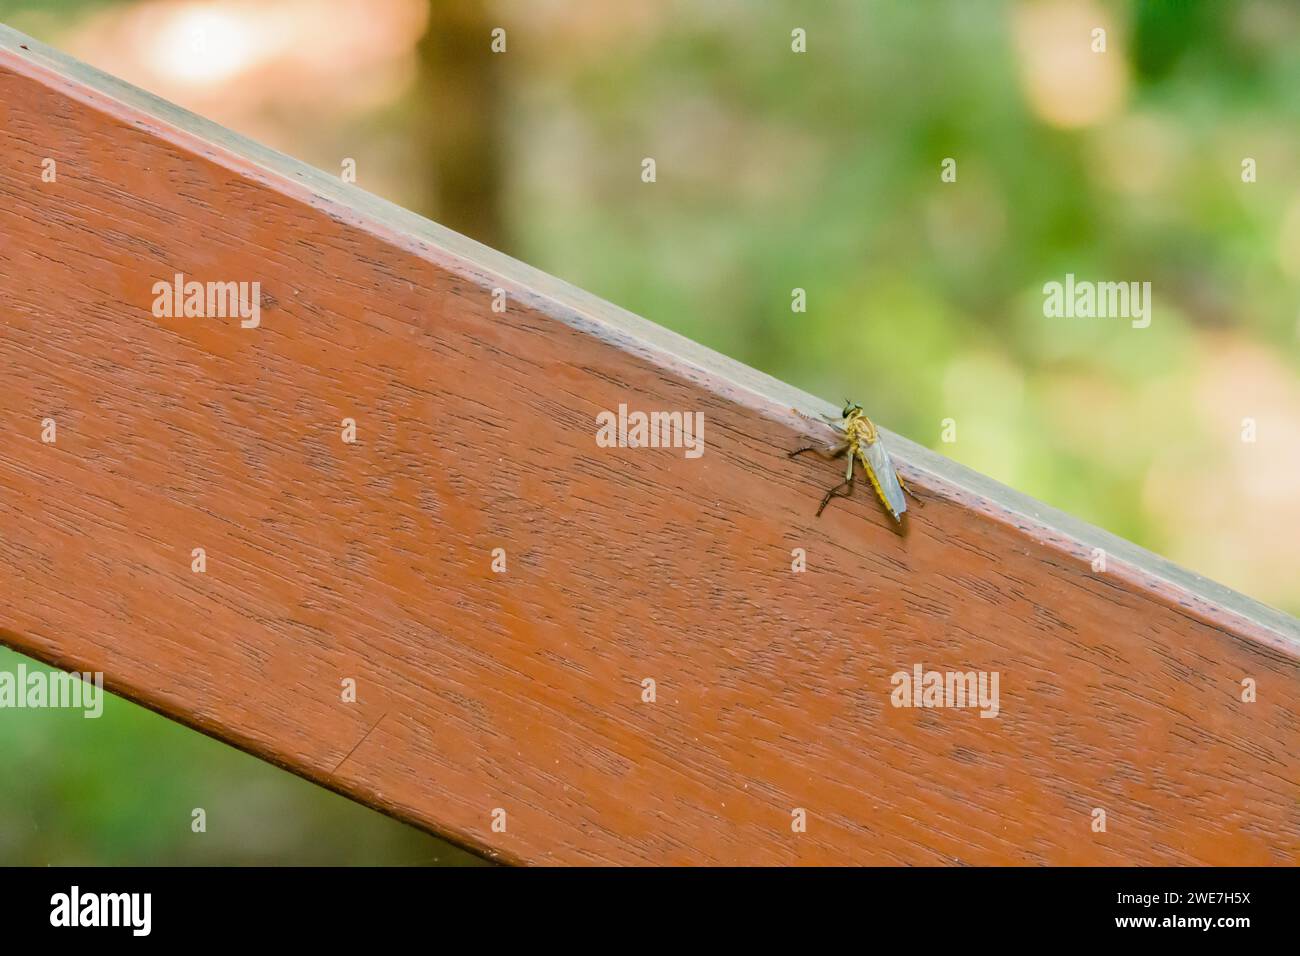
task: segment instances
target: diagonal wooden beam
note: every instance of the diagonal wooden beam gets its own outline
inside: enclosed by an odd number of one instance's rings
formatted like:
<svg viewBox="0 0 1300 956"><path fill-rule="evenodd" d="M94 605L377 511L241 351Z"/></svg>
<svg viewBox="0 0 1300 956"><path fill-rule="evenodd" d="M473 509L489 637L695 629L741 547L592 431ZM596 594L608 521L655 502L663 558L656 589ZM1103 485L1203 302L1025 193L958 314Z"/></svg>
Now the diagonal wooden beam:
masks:
<svg viewBox="0 0 1300 956"><path fill-rule="evenodd" d="M818 429L797 417L834 408L526 266L0 28L0 639L56 666L104 672L110 689L363 802L506 861L526 863L1235 863L1292 864L1300 850L1297 622L888 433L884 437L904 476L926 500L902 535L865 494L812 515L837 466L785 455ZM705 451L597 445L597 416L618 409L703 413ZM998 709L894 707L896 677L916 669L997 674ZM158 288L179 274L197 282L258 283L258 320L157 315Z"/></svg>

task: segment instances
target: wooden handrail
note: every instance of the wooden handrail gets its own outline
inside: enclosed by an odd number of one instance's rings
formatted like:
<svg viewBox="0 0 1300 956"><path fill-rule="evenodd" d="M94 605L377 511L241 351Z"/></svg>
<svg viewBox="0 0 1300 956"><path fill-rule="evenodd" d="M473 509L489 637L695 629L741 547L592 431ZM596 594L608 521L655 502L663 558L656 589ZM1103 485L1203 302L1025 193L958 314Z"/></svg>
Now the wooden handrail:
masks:
<svg viewBox="0 0 1300 956"><path fill-rule="evenodd" d="M0 639L61 668L105 672L109 689L370 805L505 861L524 863L1285 864L1300 855L1298 623L885 431L900 472L924 500L901 535L868 494L813 512L838 467L786 452L825 432L797 416L837 409L520 263L0 28ZM598 445L598 415L627 410L702 413L704 450ZM896 706L901 678L919 670L997 676L997 708ZM167 292L185 282L214 283L247 283L225 315L187 316Z"/></svg>

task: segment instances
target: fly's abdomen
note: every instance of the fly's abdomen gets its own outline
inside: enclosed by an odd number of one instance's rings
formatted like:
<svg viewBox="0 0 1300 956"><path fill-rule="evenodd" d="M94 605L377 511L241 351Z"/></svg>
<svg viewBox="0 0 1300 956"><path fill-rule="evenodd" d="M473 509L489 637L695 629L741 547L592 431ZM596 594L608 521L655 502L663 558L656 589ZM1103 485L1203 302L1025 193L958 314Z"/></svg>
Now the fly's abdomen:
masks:
<svg viewBox="0 0 1300 956"><path fill-rule="evenodd" d="M870 444L858 444L857 449L858 457L864 467L879 498L895 519L899 520L907 508L905 496L889 455L880 442L876 441Z"/></svg>

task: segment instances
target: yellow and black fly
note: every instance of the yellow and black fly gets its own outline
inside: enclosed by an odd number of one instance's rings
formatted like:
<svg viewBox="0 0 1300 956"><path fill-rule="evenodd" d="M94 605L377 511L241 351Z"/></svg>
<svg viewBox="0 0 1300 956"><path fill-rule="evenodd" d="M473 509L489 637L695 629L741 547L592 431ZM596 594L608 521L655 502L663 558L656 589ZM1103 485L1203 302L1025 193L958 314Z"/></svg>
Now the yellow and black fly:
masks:
<svg viewBox="0 0 1300 956"><path fill-rule="evenodd" d="M840 420L823 416L824 421L842 433L842 442L827 450L811 444L788 453L793 457L810 451L828 459L835 459L847 453L848 459L844 482L827 492L816 512L818 517L834 497L851 497L854 485L854 461L861 464L879 499L895 522L901 523L902 516L907 510L905 492L912 493L898 474L873 422L865 415L861 406L846 400Z"/></svg>

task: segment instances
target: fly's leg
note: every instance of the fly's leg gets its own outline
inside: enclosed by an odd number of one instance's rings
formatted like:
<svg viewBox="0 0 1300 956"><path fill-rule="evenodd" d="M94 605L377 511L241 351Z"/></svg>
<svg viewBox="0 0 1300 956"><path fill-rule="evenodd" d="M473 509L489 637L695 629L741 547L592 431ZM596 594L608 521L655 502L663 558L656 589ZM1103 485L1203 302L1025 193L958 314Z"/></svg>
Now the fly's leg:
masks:
<svg viewBox="0 0 1300 956"><path fill-rule="evenodd" d="M790 409L800 417L810 421L820 421L825 423L834 427L842 427L843 421L842 416L829 416L822 413L818 413L816 419L808 415L795 408Z"/></svg>
<svg viewBox="0 0 1300 956"><path fill-rule="evenodd" d="M848 466L846 470L846 477L844 482L827 492L815 514L818 518L833 497L851 497L854 486L854 476L853 472L854 460L851 455L848 460ZM840 491L847 486L848 491Z"/></svg>
<svg viewBox="0 0 1300 956"><path fill-rule="evenodd" d="M901 476L896 473L900 486L909 495L920 505L924 508L925 501L910 488Z"/></svg>
<svg viewBox="0 0 1300 956"><path fill-rule="evenodd" d="M854 486L854 481L851 477L850 479L827 492L816 512L816 516L820 516L823 511L833 497L851 497ZM844 491L839 490L847 486L848 490Z"/></svg>
<svg viewBox="0 0 1300 956"><path fill-rule="evenodd" d="M803 453L812 452L828 460L833 460L841 456L849 449L849 443L845 443L832 449L827 449L814 445L806 446L795 450L788 453L788 457L794 458Z"/></svg>

